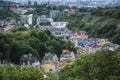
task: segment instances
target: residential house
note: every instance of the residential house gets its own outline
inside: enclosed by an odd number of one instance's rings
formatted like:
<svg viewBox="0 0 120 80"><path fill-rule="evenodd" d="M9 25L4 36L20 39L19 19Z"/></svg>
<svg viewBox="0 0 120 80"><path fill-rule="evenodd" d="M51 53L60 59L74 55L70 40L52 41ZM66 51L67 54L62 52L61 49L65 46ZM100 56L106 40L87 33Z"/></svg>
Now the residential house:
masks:
<svg viewBox="0 0 120 80"><path fill-rule="evenodd" d="M38 61L37 57L31 54L25 54L21 56L20 61L20 65L29 65L27 66L34 65L37 61L37 65L39 61Z"/></svg>
<svg viewBox="0 0 120 80"><path fill-rule="evenodd" d="M71 15L76 13L76 11L74 9L70 8L71 9L66 9L63 11L64 15Z"/></svg>
<svg viewBox="0 0 120 80"><path fill-rule="evenodd" d="M38 25L35 27L41 30L51 30L52 26L44 26Z"/></svg>
<svg viewBox="0 0 120 80"><path fill-rule="evenodd" d="M63 50L61 55L60 56L60 60L59 65L60 63L60 69L63 68L69 63L73 60L75 60L75 56L74 52L67 50Z"/></svg>
<svg viewBox="0 0 120 80"><path fill-rule="evenodd" d="M2 24L4 25L0 27L0 32L2 32L10 30L15 28L16 26L16 24L11 22L7 22L9 23L4 24L6 25Z"/></svg>
<svg viewBox="0 0 120 80"><path fill-rule="evenodd" d="M57 36L66 36L70 34L72 32L70 31L65 28L53 28L53 26L50 30L51 33Z"/></svg>
<svg viewBox="0 0 120 80"><path fill-rule="evenodd" d="M45 65L41 65L41 70L45 73L52 73L50 72L55 71L56 68L54 68L56 67L50 64L43 64Z"/></svg>
<svg viewBox="0 0 120 80"><path fill-rule="evenodd" d="M51 22L52 27L57 28L65 28L68 23L69 22Z"/></svg>
<svg viewBox="0 0 120 80"><path fill-rule="evenodd" d="M71 31L67 29L66 26L68 23L69 22L51 22L51 25L52 27L50 31L51 33L57 36L62 36L66 35Z"/></svg>
<svg viewBox="0 0 120 80"><path fill-rule="evenodd" d="M43 22L53 22L53 18L48 18L45 16L41 16L37 18L37 25L38 25Z"/></svg>
<svg viewBox="0 0 120 80"><path fill-rule="evenodd" d="M20 7L20 6L15 4L11 6L10 9L15 13L23 15L27 12L30 11L34 11L36 9L32 7L23 7L25 6Z"/></svg>
<svg viewBox="0 0 120 80"><path fill-rule="evenodd" d="M46 53L42 60L42 64L48 64L49 63L50 64L57 65L57 63L59 59L56 54Z"/></svg>
<svg viewBox="0 0 120 80"><path fill-rule="evenodd" d="M86 31L84 31L76 30L75 33L77 36L77 38L83 39L87 39L88 37L88 35Z"/></svg>
<svg viewBox="0 0 120 80"><path fill-rule="evenodd" d="M61 55L60 56L60 61L64 60L69 62L70 61L75 59L75 56L73 51L65 50L63 50Z"/></svg>
<svg viewBox="0 0 120 80"><path fill-rule="evenodd" d="M50 11L50 14L49 14L51 18L59 17L64 15L64 13L57 10Z"/></svg>
<svg viewBox="0 0 120 80"><path fill-rule="evenodd" d="M74 14L75 14L75 10L71 8L70 8L68 12L68 14L71 14L69 15Z"/></svg>
<svg viewBox="0 0 120 80"><path fill-rule="evenodd" d="M90 53L91 54L97 52L95 51L101 50L102 46L101 48L101 45L94 44L90 44L90 46L89 44L87 49L89 54Z"/></svg>
<svg viewBox="0 0 120 80"><path fill-rule="evenodd" d="M112 50L112 51L118 48L119 47L120 47L118 44L108 43L104 45L103 44L102 49L105 49Z"/></svg>

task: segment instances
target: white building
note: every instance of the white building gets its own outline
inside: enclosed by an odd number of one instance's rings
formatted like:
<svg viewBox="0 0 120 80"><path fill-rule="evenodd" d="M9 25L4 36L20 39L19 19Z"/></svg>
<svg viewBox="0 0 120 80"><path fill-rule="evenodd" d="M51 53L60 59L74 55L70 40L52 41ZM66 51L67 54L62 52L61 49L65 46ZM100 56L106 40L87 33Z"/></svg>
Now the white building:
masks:
<svg viewBox="0 0 120 80"><path fill-rule="evenodd" d="M21 22L25 25L32 25L33 15L34 14L30 14L28 15L21 15Z"/></svg>
<svg viewBox="0 0 120 80"><path fill-rule="evenodd" d="M33 14L29 14L28 16L27 14L27 20L29 25L32 25L32 22Z"/></svg>
<svg viewBox="0 0 120 80"><path fill-rule="evenodd" d="M51 22L52 27L57 28L65 28L68 23L69 22Z"/></svg>
<svg viewBox="0 0 120 80"><path fill-rule="evenodd" d="M38 25L43 22L53 22L53 18L42 17L38 17L37 20L37 25Z"/></svg>

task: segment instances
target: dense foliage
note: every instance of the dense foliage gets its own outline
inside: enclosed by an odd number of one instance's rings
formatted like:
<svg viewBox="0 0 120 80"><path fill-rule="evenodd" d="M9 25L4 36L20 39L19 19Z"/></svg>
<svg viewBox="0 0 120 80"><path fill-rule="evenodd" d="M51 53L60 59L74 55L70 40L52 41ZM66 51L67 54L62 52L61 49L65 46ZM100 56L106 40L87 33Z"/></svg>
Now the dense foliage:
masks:
<svg viewBox="0 0 120 80"><path fill-rule="evenodd" d="M114 43L120 44L120 27L119 18L120 18L119 16L120 8L112 8L100 9L102 8L98 9L100 8L91 10L91 14L78 16L78 15L65 16L55 19L57 21L68 21L69 23L69 25L67 27L72 30L74 31L74 30L78 29L87 31L90 37L104 38L108 38L109 39Z"/></svg>
<svg viewBox="0 0 120 80"><path fill-rule="evenodd" d="M74 31L75 30L77 29L75 28L80 28L84 26L84 24L83 26L80 22L84 17L86 15L69 15L71 16L66 16L60 17L53 19L56 21L62 21L69 22L69 24L67 26L69 29Z"/></svg>
<svg viewBox="0 0 120 80"><path fill-rule="evenodd" d="M24 14L30 14L31 13L38 16L41 15L47 15L45 16L49 17L49 12L53 10L57 10L62 11L69 8L70 7L62 6L58 5L60 6L53 5L48 3L49 4L39 4L41 5L37 4L37 1L36 3L35 1L34 6L31 6L35 8L35 11L31 11L30 13L30 11Z"/></svg>
<svg viewBox="0 0 120 80"><path fill-rule="evenodd" d="M0 0L0 20L9 20L13 19L18 20L18 16L19 17L17 14L10 10L10 5L11 3L6 1L2 1Z"/></svg>
<svg viewBox="0 0 120 80"><path fill-rule="evenodd" d="M120 8L118 7L114 8L110 8L104 9L105 8L92 9L91 12L92 15L103 16L105 16L115 18L120 18Z"/></svg>
<svg viewBox="0 0 120 80"><path fill-rule="evenodd" d="M53 54L57 54L58 58L59 57L63 49L74 50L75 52L74 46L71 42L65 41L62 39L58 38L53 35L48 31L44 31L36 29L32 29L28 30L24 27L19 27L21 28L17 28L11 31L0 33L0 58L1 60L6 59L14 63L17 63L18 65L20 57L24 54L28 54L29 53L33 54L39 58L40 58L40 60L42 59L45 54L45 53L49 53L49 52Z"/></svg>
<svg viewBox="0 0 120 80"><path fill-rule="evenodd" d="M114 51L105 50L99 51L94 54L84 54L80 55L80 57L76 60L69 64L62 70L61 69L59 76L60 74L60 80L119 80L120 78L120 68L119 70L120 64L120 49L118 49Z"/></svg>
<svg viewBox="0 0 120 80"><path fill-rule="evenodd" d="M53 74L50 74L49 77L45 78L42 76L44 75L43 72L42 72L36 67L31 67L33 66L29 67L28 66L23 68L19 66L14 66L16 65L12 66L14 65L2 66L0 64L0 80L59 80L59 77Z"/></svg>
<svg viewBox="0 0 120 80"><path fill-rule="evenodd" d="M30 67L20 68L20 66L0 66L0 80L44 80L43 73L40 71L39 71L37 67Z"/></svg>

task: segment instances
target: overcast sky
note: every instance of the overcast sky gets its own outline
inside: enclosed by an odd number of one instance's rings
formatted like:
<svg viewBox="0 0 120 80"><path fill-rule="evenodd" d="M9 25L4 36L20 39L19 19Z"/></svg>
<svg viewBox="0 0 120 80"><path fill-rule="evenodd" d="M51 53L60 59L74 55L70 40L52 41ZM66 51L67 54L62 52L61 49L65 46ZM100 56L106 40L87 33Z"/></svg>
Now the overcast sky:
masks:
<svg viewBox="0 0 120 80"><path fill-rule="evenodd" d="M44 2L53 1L60 1L69 2L67 1L74 2L79 0L5 0L8 1L21 2L29 2L27 1L35 2L33 1L41 2L46 1ZM106 0L80 0L83 1L108 1ZM117 0L112 0L115 1ZM109 1L111 0L107 0Z"/></svg>
<svg viewBox="0 0 120 80"><path fill-rule="evenodd" d="M67 1L73 2L78 0L6 0L8 1L21 2L26 2L30 1L34 2L35 1L39 2L46 1L46 2L51 1L60 1L69 2Z"/></svg>

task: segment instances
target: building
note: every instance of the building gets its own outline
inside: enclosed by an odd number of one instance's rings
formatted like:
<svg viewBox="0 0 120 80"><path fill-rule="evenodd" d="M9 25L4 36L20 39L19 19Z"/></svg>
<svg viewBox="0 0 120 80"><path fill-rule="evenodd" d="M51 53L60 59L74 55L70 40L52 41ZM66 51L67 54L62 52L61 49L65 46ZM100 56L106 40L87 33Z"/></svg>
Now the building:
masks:
<svg viewBox="0 0 120 80"><path fill-rule="evenodd" d="M17 25L13 22L9 22L4 24L0 27L0 32L2 32L10 30L15 28L16 26Z"/></svg>
<svg viewBox="0 0 120 80"><path fill-rule="evenodd" d="M29 25L30 25L34 24L31 22L33 22L32 19L33 18L33 14L29 14L27 17L27 21Z"/></svg>
<svg viewBox="0 0 120 80"><path fill-rule="evenodd" d="M108 43L102 46L103 50L104 49L112 50L113 51L119 47L120 47L119 45L111 43Z"/></svg>
<svg viewBox="0 0 120 80"><path fill-rule="evenodd" d="M60 69L63 68L69 63L73 60L75 60L75 56L74 52L67 50L63 50L61 55L60 56L60 60L59 65L60 63Z"/></svg>
<svg viewBox="0 0 120 80"><path fill-rule="evenodd" d="M37 25L38 25L43 22L46 22L44 23L49 22L53 22L53 18L48 18L45 16L41 16L37 18Z"/></svg>
<svg viewBox="0 0 120 80"><path fill-rule="evenodd" d="M52 27L57 28L65 28L68 23L69 22L51 22Z"/></svg>
<svg viewBox="0 0 120 80"><path fill-rule="evenodd" d="M75 14L75 10L71 8L70 8L68 12L68 14L71 14L69 15Z"/></svg>
<svg viewBox="0 0 120 80"><path fill-rule="evenodd" d="M32 23L33 21L32 22L33 19L33 14L28 14L30 15L19 15L21 16L21 20L22 24L26 24L30 25L34 24Z"/></svg>
<svg viewBox="0 0 120 80"><path fill-rule="evenodd" d="M59 59L58 58L56 54L54 54L46 53L42 60L42 64L49 64L47 63L51 64L55 64L53 63L58 62Z"/></svg>
<svg viewBox="0 0 120 80"><path fill-rule="evenodd" d="M27 66L32 65L37 62L38 62L38 61L37 57L36 57L31 54L25 54L21 56L20 61L20 65L29 65Z"/></svg>
<svg viewBox="0 0 120 80"><path fill-rule="evenodd" d="M75 33L77 36L77 38L83 39L87 39L88 37L88 35L86 31L84 31L76 30Z"/></svg>
<svg viewBox="0 0 120 80"><path fill-rule="evenodd" d="M50 14L49 14L51 18L59 17L64 15L64 13L56 10L50 11Z"/></svg>
<svg viewBox="0 0 120 80"><path fill-rule="evenodd" d="M52 73L50 72L55 71L56 68L54 68L56 67L50 64L43 64L45 65L41 65L41 70L45 73Z"/></svg>
<svg viewBox="0 0 120 80"><path fill-rule="evenodd" d="M24 5L16 4L12 4L10 7L10 8L13 12L18 14L23 15L27 12L30 11L34 11L36 9L32 7L25 7Z"/></svg>
<svg viewBox="0 0 120 80"><path fill-rule="evenodd" d="M76 11L74 9L70 8L71 9L66 9L63 11L64 15L71 15L76 13Z"/></svg>
<svg viewBox="0 0 120 80"><path fill-rule="evenodd" d="M38 25L35 27L41 30L51 30L52 26L44 26Z"/></svg>
<svg viewBox="0 0 120 80"><path fill-rule="evenodd" d="M60 56L60 61L65 60L66 61L70 61L75 59L75 57L74 52L67 50L63 50L61 55Z"/></svg>

